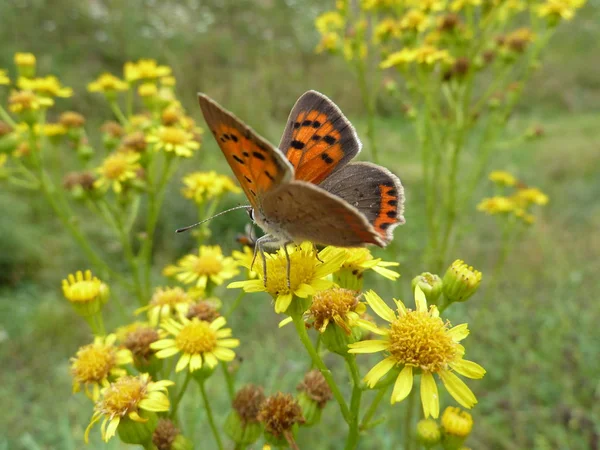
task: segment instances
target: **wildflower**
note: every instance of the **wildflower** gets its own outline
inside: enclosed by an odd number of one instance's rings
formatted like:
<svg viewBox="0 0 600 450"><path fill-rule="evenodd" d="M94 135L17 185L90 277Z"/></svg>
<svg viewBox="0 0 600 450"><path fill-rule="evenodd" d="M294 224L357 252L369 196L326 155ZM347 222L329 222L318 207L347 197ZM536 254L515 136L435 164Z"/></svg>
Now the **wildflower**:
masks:
<svg viewBox="0 0 600 450"><path fill-rule="evenodd" d="M167 393L167 387L172 386L173 382L169 380L163 380L152 383L148 374L142 374L137 376L124 376L102 390L102 398L96 403L92 417L85 433L85 440L87 444L91 427L103 418L101 427L102 437L106 443L114 435L119 427L129 428L136 423L141 424L147 423L148 427L135 427L136 435L142 442L132 442L127 438L123 442L140 444L150 439L157 422L156 412L168 411L170 405ZM124 436L119 429L122 441Z"/></svg>
<svg viewBox="0 0 600 450"><path fill-rule="evenodd" d="M318 16L315 20L315 26L319 32L323 35L333 31L339 31L343 29L345 25L345 19L339 12L335 11L328 11Z"/></svg>
<svg viewBox="0 0 600 450"><path fill-rule="evenodd" d="M173 76L165 76L161 78L160 77L160 81L161 85L169 87L174 87L176 84L176 78Z"/></svg>
<svg viewBox="0 0 600 450"><path fill-rule="evenodd" d="M151 348L157 350L156 357L161 358L167 358L176 354L181 353L175 369L177 373L189 367L191 373L205 366L212 369L217 365L219 360L224 361L232 361L235 357L235 352L231 349L239 346L239 340L231 338L231 328L223 328L227 320L223 317L219 317L210 323L194 318L190 320L181 316L179 320L167 319L161 324L161 328L174 338L165 338L151 344Z"/></svg>
<svg viewBox="0 0 600 450"><path fill-rule="evenodd" d="M425 272L420 275L414 278L411 283L412 288L413 292L417 286L422 290L429 304L436 304L437 301L442 292L442 286L443 284L441 279L438 275L429 273L430 272Z"/></svg>
<svg viewBox="0 0 600 450"><path fill-rule="evenodd" d="M137 63L129 62L125 63L124 70L125 79L129 82L132 82L140 80L152 80L171 75L172 69L167 66L158 65L157 61L152 59L140 59Z"/></svg>
<svg viewBox="0 0 600 450"><path fill-rule="evenodd" d="M392 53L380 64L380 68L385 69L390 67L403 65L414 62L419 64L432 66L440 62L446 64L452 64L454 61L447 50L440 50L433 46L429 45L416 48L404 48L398 52Z"/></svg>
<svg viewBox="0 0 600 450"><path fill-rule="evenodd" d="M453 13L449 13L439 17L437 21L437 27L440 32L451 32L455 30L459 26L461 22L460 15Z"/></svg>
<svg viewBox="0 0 600 450"><path fill-rule="evenodd" d="M505 171L493 171L488 176L489 180L499 185L509 186L513 186L516 184L517 180L513 175Z"/></svg>
<svg viewBox="0 0 600 450"><path fill-rule="evenodd" d="M388 328L378 327L363 321L361 325L376 334L381 335L382 339L362 341L350 345L349 353L372 353L384 351L389 355L370 370L364 379L369 387L374 387L381 378L394 368L401 368L392 392L391 403L401 402L412 391L414 370L421 374L421 400L425 417L439 417L438 389L434 377L434 373L440 378L448 391L458 403L466 408L470 408L477 403L475 396L463 381L456 376L455 372L470 378L482 378L486 371L476 363L463 359L464 348L458 343L468 335L467 325L463 324L450 328L449 322L445 322L440 318L437 307L433 306L428 308L425 296L418 286L415 290L416 310L407 309L401 301L395 300L397 307L396 314L373 290L364 295L374 312L390 324Z"/></svg>
<svg viewBox="0 0 600 450"><path fill-rule="evenodd" d="M329 289L318 292L314 295L309 309L307 313L312 320L313 326L322 334L330 323L335 324L344 330L345 334L351 334L351 328L360 317L366 310L365 305L359 301L358 292L347 289L333 287Z"/></svg>
<svg viewBox="0 0 600 450"><path fill-rule="evenodd" d="M130 117L128 131L141 130L147 130L153 126L152 117L148 114L137 114Z"/></svg>
<svg viewBox="0 0 600 450"><path fill-rule="evenodd" d="M315 50L316 53L321 53L328 52L332 53L338 49L340 45L340 37L338 33L332 32L328 32L322 36L321 40L317 46Z"/></svg>
<svg viewBox="0 0 600 450"><path fill-rule="evenodd" d="M184 197L193 200L198 204L203 204L205 201L220 197L227 192L238 193L242 191L233 181L230 177L219 174L215 171L208 172L195 172L187 175L182 179L185 186L181 191Z"/></svg>
<svg viewBox="0 0 600 450"><path fill-rule="evenodd" d="M65 126L59 123L46 123L43 127L42 131L44 135L50 138L55 138L63 136L68 132Z"/></svg>
<svg viewBox="0 0 600 450"><path fill-rule="evenodd" d="M136 131L125 136L122 141L122 145L121 149L125 151L130 151L138 153L141 153L145 151L147 147L147 142L145 134L141 131Z"/></svg>
<svg viewBox="0 0 600 450"><path fill-rule="evenodd" d="M162 111L161 116L161 121L163 125L167 126L171 126L176 124L181 121L182 117L182 112L180 108L175 106L169 106Z"/></svg>
<svg viewBox="0 0 600 450"><path fill-rule="evenodd" d="M14 58L14 62L17 67L20 76L25 77L31 78L35 75L36 63L36 57L31 53L15 53Z"/></svg>
<svg viewBox="0 0 600 450"><path fill-rule="evenodd" d="M406 4L410 6L417 7L424 11L429 12L433 12L442 11L445 9L447 1L445 0L407 0Z"/></svg>
<svg viewBox="0 0 600 450"><path fill-rule="evenodd" d="M233 277L238 274L237 265L232 257L224 257L220 246L199 246L198 255L189 254L180 259L176 265L170 265L165 268L163 272L164 276L174 276L179 281L185 284L190 284L194 283L199 288L205 289L209 281L216 285L221 285L224 281Z"/></svg>
<svg viewBox="0 0 600 450"><path fill-rule="evenodd" d="M250 384L245 386L237 392L232 403L233 409L226 419L224 428L229 437L237 444L249 445L254 443L260 436L262 432L262 428L259 423L258 415L265 398L264 392L262 387Z"/></svg>
<svg viewBox="0 0 600 450"><path fill-rule="evenodd" d="M530 225L534 223L535 223L535 216L526 212L525 210L521 208L517 208L514 212L515 216L523 221L525 224Z"/></svg>
<svg viewBox="0 0 600 450"><path fill-rule="evenodd" d="M85 171L81 172L71 172L66 174L63 179L63 186L65 190L70 191L77 197L81 197L85 192L89 192L93 190L96 179L92 173Z"/></svg>
<svg viewBox="0 0 600 450"><path fill-rule="evenodd" d="M221 315L218 310L216 306L211 302L207 301L202 301L190 305L186 316L188 319L197 318L200 320L208 322L212 322Z"/></svg>
<svg viewBox="0 0 600 450"><path fill-rule="evenodd" d="M63 97L65 98L73 96L73 92L72 88L62 86L57 77L53 76L45 76L47 77L33 78L33 79L22 77L18 79L18 87L23 90L32 91L37 93L45 97Z"/></svg>
<svg viewBox="0 0 600 450"><path fill-rule="evenodd" d="M306 242L298 246L291 246L287 249L289 257L290 271L288 280L288 260L285 249L280 249L274 254L265 253L266 270L263 270L263 261L258 257L253 268L259 275L261 279L240 281L229 284L228 288L243 288L245 292L268 292L275 300L275 313L282 313L286 311L292 302L293 297L305 298L333 285L333 281L324 278L338 270L345 259L345 252L340 249L331 250L325 254L325 250L318 253L310 242ZM266 272L267 280L263 279Z"/></svg>
<svg viewBox="0 0 600 450"><path fill-rule="evenodd" d="M124 130L122 126L117 122L113 121L106 121L101 127L101 131L109 135L113 138L119 138L123 136L124 134Z"/></svg>
<svg viewBox="0 0 600 450"><path fill-rule="evenodd" d="M157 450L193 450L193 444L186 438L182 435L180 431L172 421L168 419L160 418L152 435L152 443L155 445Z"/></svg>
<svg viewBox="0 0 600 450"><path fill-rule="evenodd" d="M31 111L35 111L52 106L54 103L52 99L38 96L33 92L24 90L26 91L17 91L12 93L9 98L9 109L15 113L23 113Z"/></svg>
<svg viewBox="0 0 600 450"><path fill-rule="evenodd" d="M374 32L375 42L384 42L392 38L399 37L401 32L399 25L397 21L391 18L385 18L375 26Z"/></svg>
<svg viewBox="0 0 600 450"><path fill-rule="evenodd" d="M544 205L548 203L549 199L547 195L537 188L524 188L522 189L518 189L515 195L515 200L518 204L525 205L531 204Z"/></svg>
<svg viewBox="0 0 600 450"><path fill-rule="evenodd" d="M86 270L85 273L78 271L74 274L69 274L67 278L62 280L62 288L64 296L73 306L78 313L83 316L90 316L98 312L103 304L107 301L109 293L109 287L91 274L91 270Z"/></svg>
<svg viewBox="0 0 600 450"><path fill-rule="evenodd" d="M143 98L153 97L157 95L158 92L158 88L155 83L149 82L141 84L138 88L138 95Z"/></svg>
<svg viewBox="0 0 600 450"><path fill-rule="evenodd" d="M277 438L283 437L287 439L293 439L292 432L293 425L304 423L304 419L302 415L302 411L296 400L289 394L278 393L269 397L263 402L258 415L258 419L264 424L266 432Z"/></svg>
<svg viewBox="0 0 600 450"><path fill-rule="evenodd" d="M159 333L153 328L149 326L138 327L125 335L123 342L124 347L131 351L133 357L133 361L136 367L140 367L147 366L150 362L151 357L154 355L154 351L150 347L151 344L159 340Z"/></svg>
<svg viewBox="0 0 600 450"><path fill-rule="evenodd" d="M441 435L440 428L436 421L432 419L424 419L417 422L416 433L417 440L427 448L433 448L439 443L441 439Z"/></svg>
<svg viewBox="0 0 600 450"><path fill-rule="evenodd" d="M96 169L100 176L98 180L95 182L94 187L99 189L107 187L111 185L114 192L118 194L122 192L124 184L131 180L135 179L137 175L137 171L141 168L139 161L141 155L131 152L118 152L110 155L103 161L102 166Z"/></svg>
<svg viewBox="0 0 600 450"><path fill-rule="evenodd" d="M402 16L399 23L400 29L407 31L421 32L428 28L430 22L428 16L421 11L416 9L411 9Z"/></svg>
<svg viewBox="0 0 600 450"><path fill-rule="evenodd" d="M0 69L0 86L3 85L9 85L10 83L10 79L7 74L6 70L4 70Z"/></svg>
<svg viewBox="0 0 600 450"><path fill-rule="evenodd" d="M190 306L194 301L181 287L165 288L158 287L155 291L148 305L147 305L136 310L136 314L147 311L150 325L156 326L162 320L175 316L185 316L188 312Z"/></svg>
<svg viewBox="0 0 600 450"><path fill-rule="evenodd" d="M157 151L162 150L169 153L173 153L178 156L185 157L189 157L193 156L194 151L200 148L200 144L194 140L193 134L179 128L163 126L155 133L148 137L147 142L155 144L155 148Z"/></svg>
<svg viewBox="0 0 600 450"><path fill-rule="evenodd" d="M516 53L523 53L529 43L533 41L534 35L530 29L523 27L515 30L506 36L506 46Z"/></svg>
<svg viewBox="0 0 600 450"><path fill-rule="evenodd" d="M88 84L87 88L89 92L100 92L106 95L113 95L119 91L124 91L128 89L128 84L117 77L110 73L105 72L99 76L96 80Z"/></svg>
<svg viewBox="0 0 600 450"><path fill-rule="evenodd" d="M459 449L471 432L473 424L472 416L467 412L455 407L447 407L442 414L441 423L441 427L443 431L443 444L444 448L451 448Z"/></svg>
<svg viewBox="0 0 600 450"><path fill-rule="evenodd" d="M542 4L535 6L535 11L538 16L547 19L551 25L556 25L561 20L571 20L575 14L575 10L581 7L585 2L585 0L578 1L576 0L547 0Z"/></svg>
<svg viewBox="0 0 600 450"><path fill-rule="evenodd" d="M507 213L511 211L516 207L512 199L507 197L501 196L496 196L489 198L484 198L477 206L477 210L484 212L491 215L496 214Z"/></svg>
<svg viewBox="0 0 600 450"><path fill-rule="evenodd" d="M317 423L320 419L322 410L325 406L327 402L333 398L332 392L324 377L320 371L315 369L306 373L302 382L298 384L297 389L300 392L297 400L302 410L302 414L305 419L305 424L309 426Z"/></svg>
<svg viewBox="0 0 600 450"><path fill-rule="evenodd" d="M86 395L96 402L100 394L100 387L105 387L109 385L109 378L117 378L126 375L126 370L121 367L132 362L132 356L129 350L115 346L116 338L116 334L110 334L105 337L95 337L93 343L80 348L72 359L70 369L73 380L73 392L78 392L83 384Z"/></svg>
<svg viewBox="0 0 600 450"><path fill-rule="evenodd" d="M127 339L127 335L137 330L148 328L151 326L148 322L135 321L122 326L121 326L116 329L115 333L119 342L123 343Z"/></svg>
<svg viewBox="0 0 600 450"><path fill-rule="evenodd" d="M482 4L482 0L455 0L451 2L450 9L453 11L460 11L468 7L474 7L479 6Z"/></svg>
<svg viewBox="0 0 600 450"><path fill-rule="evenodd" d="M450 303L455 302L464 302L474 294L478 289L482 279L482 273L469 266L461 260L455 260L448 269L443 279L443 292L446 298Z"/></svg>
<svg viewBox="0 0 600 450"><path fill-rule="evenodd" d="M64 127L69 128L80 128L85 124L85 120L84 116L76 112L71 111L67 111L60 115L59 121Z"/></svg>

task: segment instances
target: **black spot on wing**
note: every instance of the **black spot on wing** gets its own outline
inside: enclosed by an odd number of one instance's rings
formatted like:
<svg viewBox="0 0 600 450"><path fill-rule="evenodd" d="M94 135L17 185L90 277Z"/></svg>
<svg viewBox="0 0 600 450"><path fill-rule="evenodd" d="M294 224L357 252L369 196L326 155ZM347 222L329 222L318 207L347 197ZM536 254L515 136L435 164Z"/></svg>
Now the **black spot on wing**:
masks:
<svg viewBox="0 0 600 450"><path fill-rule="evenodd" d="M272 181L275 181L274 177L267 171L265 170L264 172L267 177Z"/></svg>
<svg viewBox="0 0 600 450"><path fill-rule="evenodd" d="M264 155L258 152L253 152L252 155L258 159L264 161L266 159Z"/></svg>
<svg viewBox="0 0 600 450"><path fill-rule="evenodd" d="M321 157L327 164L332 164L334 161L334 159L330 157L327 153L323 153L322 152Z"/></svg>
<svg viewBox="0 0 600 450"><path fill-rule="evenodd" d="M233 159L237 161L237 162L241 164L245 164L243 160L236 155L233 155Z"/></svg>
<svg viewBox="0 0 600 450"><path fill-rule="evenodd" d="M323 139L328 145L331 145L335 144L336 140L336 138L330 135L326 135Z"/></svg>
<svg viewBox="0 0 600 450"><path fill-rule="evenodd" d="M291 146L292 147L299 150L303 149L305 145L303 142L296 140L292 140L290 144Z"/></svg>

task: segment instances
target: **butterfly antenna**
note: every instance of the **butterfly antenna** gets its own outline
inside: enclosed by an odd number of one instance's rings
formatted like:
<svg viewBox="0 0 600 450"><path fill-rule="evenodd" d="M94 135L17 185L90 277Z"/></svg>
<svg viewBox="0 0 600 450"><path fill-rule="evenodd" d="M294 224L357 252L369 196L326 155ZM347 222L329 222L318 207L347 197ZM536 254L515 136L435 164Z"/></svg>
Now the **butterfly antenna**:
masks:
<svg viewBox="0 0 600 450"><path fill-rule="evenodd" d="M184 232L190 229L209 221L217 217L235 210L244 209L248 209L252 207L249 205L242 205L240 206L234 207L221 212L201 221L196 223L176 230L176 233L179 233Z"/></svg>

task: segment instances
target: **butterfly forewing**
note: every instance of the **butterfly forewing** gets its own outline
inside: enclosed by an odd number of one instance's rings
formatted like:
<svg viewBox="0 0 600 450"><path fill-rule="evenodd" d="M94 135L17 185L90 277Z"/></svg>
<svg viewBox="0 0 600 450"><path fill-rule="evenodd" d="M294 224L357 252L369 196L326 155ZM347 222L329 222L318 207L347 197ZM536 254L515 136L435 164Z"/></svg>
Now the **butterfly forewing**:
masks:
<svg viewBox="0 0 600 450"><path fill-rule="evenodd" d="M245 193L253 207L257 207L260 203L264 193L291 179L293 170L281 152L228 111L204 94L199 94L199 102L205 119L210 129Z"/></svg>
<svg viewBox="0 0 600 450"><path fill-rule="evenodd" d="M282 138L279 147L285 154L295 170L295 179L319 184L335 171L341 168L360 152L361 144L353 127L334 103L325 96L315 91L308 91L299 98L291 112Z"/></svg>
<svg viewBox="0 0 600 450"><path fill-rule="evenodd" d="M378 233L387 245L392 239L392 231L396 226L405 222L403 215L404 209L404 194L402 185L399 179L385 168L367 162L357 162L349 164L326 179L320 186L322 188L345 201L359 210Z"/></svg>

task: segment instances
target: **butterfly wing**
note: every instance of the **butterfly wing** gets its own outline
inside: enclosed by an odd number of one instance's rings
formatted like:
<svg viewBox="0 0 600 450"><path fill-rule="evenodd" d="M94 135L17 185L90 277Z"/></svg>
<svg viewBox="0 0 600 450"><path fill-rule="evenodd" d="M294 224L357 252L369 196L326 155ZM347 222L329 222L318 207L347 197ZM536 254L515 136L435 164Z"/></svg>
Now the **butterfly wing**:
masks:
<svg viewBox="0 0 600 450"><path fill-rule="evenodd" d="M205 119L211 131L250 202L256 209L265 193L290 180L293 174L293 169L280 151L240 120L209 97L203 94L199 94L199 102Z"/></svg>
<svg viewBox="0 0 600 450"><path fill-rule="evenodd" d="M354 128L334 103L324 95L315 91L308 91L299 98L291 112L282 138L279 147L295 169L295 179L318 184L336 170L340 169L360 152L361 145Z"/></svg>
<svg viewBox="0 0 600 450"><path fill-rule="evenodd" d="M385 168L366 162L355 162L347 165L327 178L319 187L344 200L357 209L377 232L386 245L393 239L392 231L398 225L405 223L403 215L404 209L404 194L403 187L399 179Z"/></svg>
<svg viewBox="0 0 600 450"><path fill-rule="evenodd" d="M267 194L264 199L261 212L272 224L276 224L277 228L283 231L287 238L295 242L309 241L323 245L333 245L343 247L359 247L369 244L384 246L384 241L367 219L354 207L341 198L331 194L311 183L300 181L294 181L282 185Z"/></svg>

